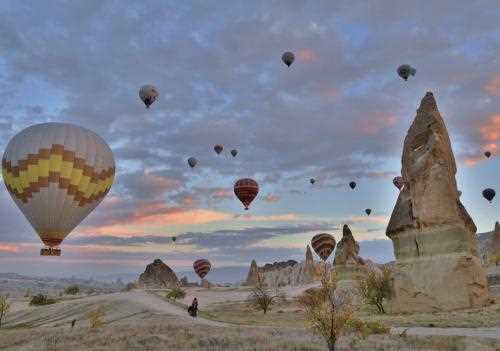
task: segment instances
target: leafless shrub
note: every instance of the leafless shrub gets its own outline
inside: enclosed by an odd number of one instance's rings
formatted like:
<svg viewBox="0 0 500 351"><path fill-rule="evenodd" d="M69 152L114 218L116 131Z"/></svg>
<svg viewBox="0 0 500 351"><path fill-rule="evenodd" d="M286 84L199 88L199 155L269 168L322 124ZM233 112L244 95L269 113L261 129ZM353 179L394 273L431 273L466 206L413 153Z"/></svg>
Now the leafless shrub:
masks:
<svg viewBox="0 0 500 351"><path fill-rule="evenodd" d="M58 336L52 335L53 336L48 336L43 338L43 342L44 348L45 351L58 351L58 344L60 344L60 340Z"/></svg>
<svg viewBox="0 0 500 351"><path fill-rule="evenodd" d="M330 351L334 351L336 342L338 338L344 331L347 327L347 323L352 319L353 313L353 309L350 296L346 293L339 294L335 294L335 291L337 283L335 275L329 274L324 274L321 283L321 288L316 290L310 290L306 292L299 298L299 302L304 309L308 320L311 324L314 331L325 339Z"/></svg>
<svg viewBox="0 0 500 351"><path fill-rule="evenodd" d="M392 293L391 286L391 280L392 272L390 268L384 267L380 272L370 269L366 274L362 275L358 278L358 290L368 304L374 305L381 314L385 313L384 305L384 301L390 298Z"/></svg>
<svg viewBox="0 0 500 351"><path fill-rule="evenodd" d="M8 312L9 311L11 306L8 300L8 296L6 295L0 295L0 328L2 327L2 323L5 319Z"/></svg>
<svg viewBox="0 0 500 351"><path fill-rule="evenodd" d="M104 320L105 312L104 308L101 306L98 307L88 312L86 316L89 322L90 328L97 328L103 324L104 324Z"/></svg>
<svg viewBox="0 0 500 351"><path fill-rule="evenodd" d="M251 293L248 299L249 305L254 308L258 310L262 310L265 315L267 312L274 303L280 300L285 300L285 294L281 292L278 285L277 285L272 289L265 286L264 281L260 273L257 277L257 284L252 288Z"/></svg>

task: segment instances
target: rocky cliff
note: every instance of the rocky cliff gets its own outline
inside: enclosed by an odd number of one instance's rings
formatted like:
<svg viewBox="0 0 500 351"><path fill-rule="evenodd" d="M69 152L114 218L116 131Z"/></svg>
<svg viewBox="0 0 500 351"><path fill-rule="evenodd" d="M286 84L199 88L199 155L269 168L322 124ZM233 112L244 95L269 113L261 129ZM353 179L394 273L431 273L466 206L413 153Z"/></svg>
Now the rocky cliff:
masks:
<svg viewBox="0 0 500 351"><path fill-rule="evenodd" d="M402 174L405 184L399 195L388 225L386 233L393 243L396 260L394 279L394 295L391 309L396 312L430 311L449 310L485 305L489 299L486 277L480 261L476 235L476 227L460 200L455 178L456 165L448 133L432 93L428 92L422 100L414 120L405 138L402 157Z"/></svg>
<svg viewBox="0 0 500 351"><path fill-rule="evenodd" d="M164 263L159 259L155 259L154 262L148 265L145 270L140 276L138 282L138 286L145 288L171 288L176 286L180 283L175 273Z"/></svg>
<svg viewBox="0 0 500 351"><path fill-rule="evenodd" d="M250 285L255 285L258 279L258 274L262 278L265 285L272 286L277 285L281 286L290 285L301 285L311 283L318 279L317 268L314 262L312 253L309 246L306 247L305 261L298 263L296 261L292 260L281 262L276 262L272 264L267 264L259 268L254 260L252 261L245 284Z"/></svg>

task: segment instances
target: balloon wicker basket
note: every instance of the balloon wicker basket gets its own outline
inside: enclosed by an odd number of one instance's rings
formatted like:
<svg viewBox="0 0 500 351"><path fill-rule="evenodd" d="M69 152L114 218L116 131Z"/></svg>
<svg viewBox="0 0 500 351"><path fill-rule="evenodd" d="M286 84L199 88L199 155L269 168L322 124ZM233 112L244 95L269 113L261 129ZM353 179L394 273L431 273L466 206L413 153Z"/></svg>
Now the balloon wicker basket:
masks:
<svg viewBox="0 0 500 351"><path fill-rule="evenodd" d="M61 256L61 249L59 248L45 247L40 250L40 255L43 256Z"/></svg>

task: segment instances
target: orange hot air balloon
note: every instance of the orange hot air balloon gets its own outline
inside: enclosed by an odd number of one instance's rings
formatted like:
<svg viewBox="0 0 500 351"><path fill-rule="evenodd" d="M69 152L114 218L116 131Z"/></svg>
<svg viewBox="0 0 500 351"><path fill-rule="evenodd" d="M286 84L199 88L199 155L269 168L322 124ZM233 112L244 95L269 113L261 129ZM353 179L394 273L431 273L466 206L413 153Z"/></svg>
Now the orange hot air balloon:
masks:
<svg viewBox="0 0 500 351"><path fill-rule="evenodd" d="M245 178L237 181L234 185L234 192L237 198L241 201L245 208L245 210L248 210L251 203L257 195L259 191L259 185L254 179Z"/></svg>
<svg viewBox="0 0 500 351"><path fill-rule="evenodd" d="M199 259L194 262L193 265L194 270L198 276L202 279L208 274L211 269L211 263L206 259Z"/></svg>

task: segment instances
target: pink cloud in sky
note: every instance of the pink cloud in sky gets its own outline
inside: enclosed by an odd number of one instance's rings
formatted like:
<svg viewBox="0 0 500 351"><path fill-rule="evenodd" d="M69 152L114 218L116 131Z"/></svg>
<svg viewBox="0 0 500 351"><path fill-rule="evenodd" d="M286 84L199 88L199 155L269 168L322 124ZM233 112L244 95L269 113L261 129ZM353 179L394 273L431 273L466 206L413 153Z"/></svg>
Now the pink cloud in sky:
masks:
<svg viewBox="0 0 500 351"><path fill-rule="evenodd" d="M490 80L483 86L483 90L492 95L500 95L500 75L497 75Z"/></svg>
<svg viewBox="0 0 500 351"><path fill-rule="evenodd" d="M385 128L393 126L397 123L399 119L396 115L390 113L384 114L386 113L374 113L372 117L368 119L364 119L360 120L356 123L356 128L364 134L369 135L376 135L380 131Z"/></svg>
<svg viewBox="0 0 500 351"><path fill-rule="evenodd" d="M500 141L500 114L496 114L488 117L486 121L481 123L479 126L479 131L481 142L481 148L483 152L490 151L492 155L496 155L498 152L497 142ZM474 166L480 161L486 160L482 152L481 154L468 155L462 162L467 166Z"/></svg>
<svg viewBox="0 0 500 351"><path fill-rule="evenodd" d="M0 252L11 253L18 253L22 251L20 246L13 244L4 243L0 243Z"/></svg>
<svg viewBox="0 0 500 351"><path fill-rule="evenodd" d="M296 55L299 60L307 62L314 61L318 59L318 57L317 53L313 50L309 48L306 48L298 50Z"/></svg>

